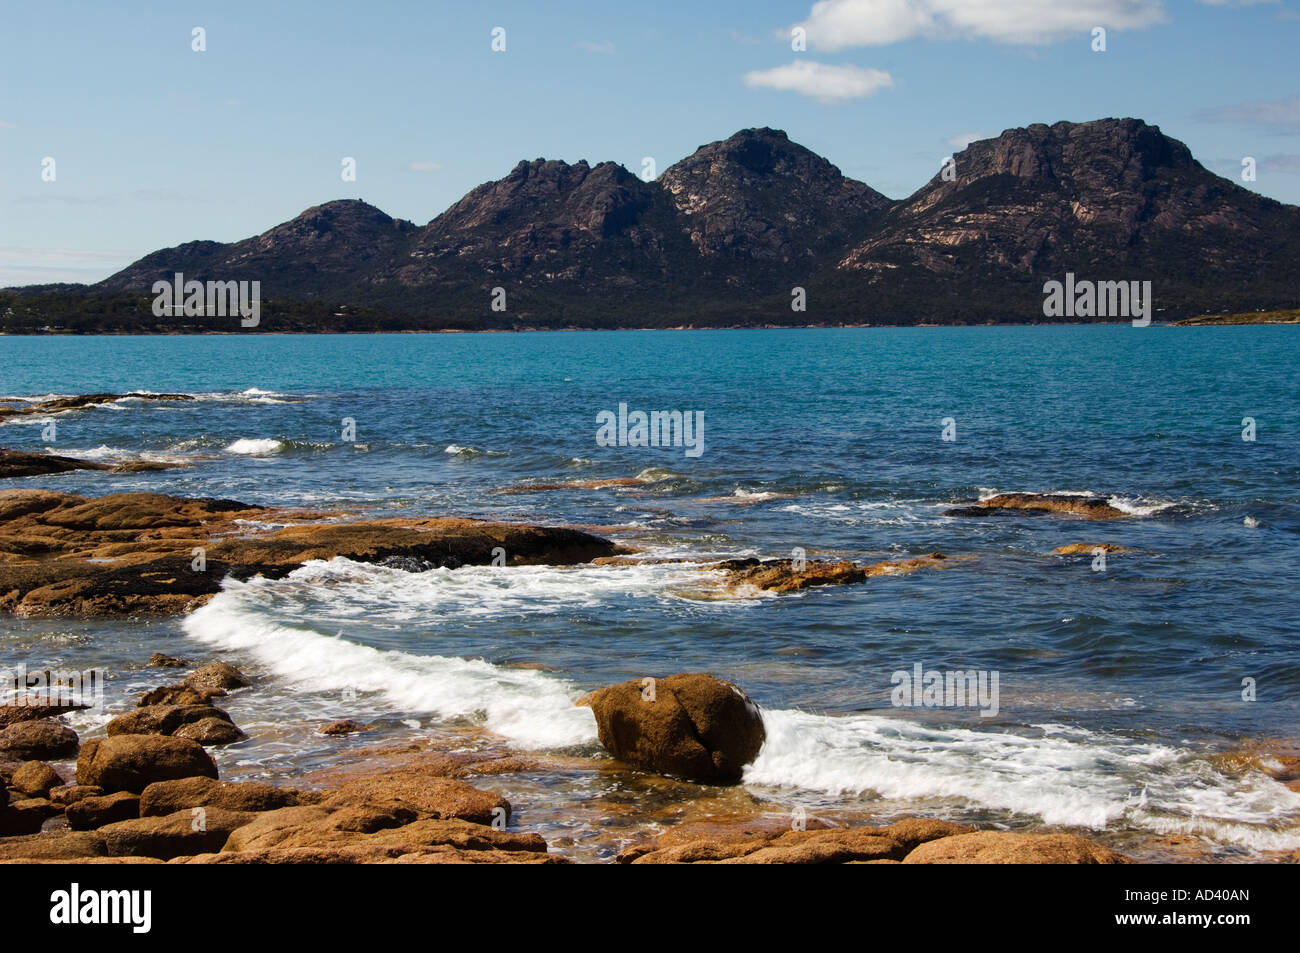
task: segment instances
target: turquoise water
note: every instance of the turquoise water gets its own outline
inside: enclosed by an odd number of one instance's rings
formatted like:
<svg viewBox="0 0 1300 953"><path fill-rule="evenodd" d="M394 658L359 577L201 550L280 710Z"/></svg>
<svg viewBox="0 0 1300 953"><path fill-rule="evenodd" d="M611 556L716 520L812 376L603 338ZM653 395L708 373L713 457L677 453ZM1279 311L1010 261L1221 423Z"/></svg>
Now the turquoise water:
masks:
<svg viewBox="0 0 1300 953"><path fill-rule="evenodd" d="M707 573L683 564L410 572L338 561L310 565L287 580L234 585L191 619L137 623L0 621L5 656L35 665L107 666L128 686L157 677L138 665L153 650L233 657L266 679L230 709L253 738L223 751L223 769L290 775L303 763L280 743L293 726L358 714L416 734L473 724L520 748L598 754L589 713L570 704L582 691L628 678L702 669L737 681L764 707L770 742L746 781L773 803L920 811L1014 825L1200 835L1225 855L1300 847L1300 796L1257 772L1224 774L1211 755L1255 739L1300 737L1297 559L1300 549L1300 338L1294 327L1139 328L1105 326L406 335L0 338L0 397L138 390L191 393L204 399L176 404L128 401L58 416L55 441L41 439L46 417L0 425L0 446L120 459L156 458L190 462L187 469L127 476L93 472L6 481L5 488L41 487L88 494L142 490L411 515L465 515L598 526L650 557L787 556L793 550L870 562L938 551L965 559L951 568L784 596L730 592ZM945 517L942 510L996 491L1088 491L1108 496L1134 518L1107 524L1025 514L979 519ZM997 671L1001 702L994 718L970 708L911 709L891 706L892 672L924 668ZM704 450L597 445L597 413L629 409L702 411ZM1104 542L1134 548L1094 572L1091 556L1052 556L1062 544ZM640 485L505 492L519 485L637 477ZM1242 679L1255 678L1257 701L1242 701ZM1243 417L1256 420L1257 440L1242 441ZM956 441L941 440L944 417L955 421ZM355 442L342 439L344 417L355 421Z"/></svg>

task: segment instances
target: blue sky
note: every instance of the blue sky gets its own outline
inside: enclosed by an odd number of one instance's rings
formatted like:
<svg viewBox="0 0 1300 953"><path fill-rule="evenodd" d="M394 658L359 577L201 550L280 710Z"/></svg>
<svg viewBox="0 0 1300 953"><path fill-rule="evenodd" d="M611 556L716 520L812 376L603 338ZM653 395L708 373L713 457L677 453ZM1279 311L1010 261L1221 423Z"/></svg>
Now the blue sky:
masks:
<svg viewBox="0 0 1300 953"><path fill-rule="evenodd" d="M897 199L915 191L964 140L1035 122L1140 117L1186 143L1204 164L1239 181L1242 156L1257 158L1257 181L1242 184L1285 202L1300 203L1300 0L779 0L663 0L657 3L539 2L243 2L6 2L0 14L0 285L101 279L149 251L195 239L231 241L257 234L325 200L358 198L423 225L476 185L505 175L521 158L614 160L639 173L647 155L663 170L701 145L753 125L779 127L853 176ZM357 159L356 182L339 178L344 156ZM505 28L505 52L491 50L493 27ZM206 51L191 50L194 27L206 30ZM795 25L807 33L806 51L791 49ZM1092 50L1096 26L1106 28L1106 51ZM44 158L54 158L55 181L42 181Z"/></svg>

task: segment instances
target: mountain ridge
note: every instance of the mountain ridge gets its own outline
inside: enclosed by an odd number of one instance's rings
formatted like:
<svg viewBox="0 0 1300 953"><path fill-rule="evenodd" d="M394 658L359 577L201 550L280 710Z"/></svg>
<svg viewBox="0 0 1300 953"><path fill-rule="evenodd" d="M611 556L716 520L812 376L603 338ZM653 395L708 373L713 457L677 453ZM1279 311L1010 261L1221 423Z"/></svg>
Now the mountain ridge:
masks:
<svg viewBox="0 0 1300 953"><path fill-rule="evenodd" d="M332 200L238 243L191 242L151 253L81 293L89 299L118 299L99 313L129 314L125 300L182 271L189 280L260 280L264 299L343 318L368 309L395 329L716 325L1041 322L1042 284L1069 271L1100 280L1153 280L1157 308L1172 316L1297 306L1300 293L1288 270L1300 252L1300 210L1252 192L1202 167L1185 145L1138 118L1022 126L970 144L908 198L891 200L773 128L754 127L702 146L647 182L615 162L521 160L506 176L479 185L422 227L355 199ZM78 312L70 286L35 286L6 292L5 328L14 329L15 300L29 321ZM791 310L795 287L804 289L807 311ZM505 311L490 308L497 288L504 289ZM355 331L356 323L319 329Z"/></svg>

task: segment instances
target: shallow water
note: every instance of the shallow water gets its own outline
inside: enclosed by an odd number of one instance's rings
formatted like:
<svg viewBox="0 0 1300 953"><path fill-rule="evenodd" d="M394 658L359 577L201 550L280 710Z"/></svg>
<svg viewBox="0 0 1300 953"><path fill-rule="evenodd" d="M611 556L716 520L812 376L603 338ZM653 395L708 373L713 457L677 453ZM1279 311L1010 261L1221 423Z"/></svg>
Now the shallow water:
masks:
<svg viewBox="0 0 1300 953"><path fill-rule="evenodd" d="M616 538L653 556L789 555L792 549L869 561L934 552L975 557L946 569L782 596L724 591L716 576L679 564L554 568L470 568L412 573L340 560L309 564L285 580L236 583L189 619L139 623L0 620L5 663L109 670L114 694L157 684L166 673L140 668L151 651L226 658L266 677L229 706L252 738L219 754L225 774L287 779L326 762L344 742L311 733L322 720L345 716L380 722L365 744L472 729L526 750L601 757L590 712L571 704L585 690L629 678L701 669L735 680L763 706L770 740L747 776L747 791L773 808L891 816L908 810L1020 827L1058 826L1117 840L1179 831L1199 835L1224 859L1300 847L1300 797L1258 771L1230 772L1212 755L1259 739L1300 737L1297 563L1300 527L1300 352L1294 327L1186 328L1106 326L367 336L0 338L0 395L18 397L128 390L195 393L198 402L134 401L0 425L0 446L118 459L189 460L190 468L149 474L78 473L5 482L89 494L141 489L390 514L484 516L619 528ZM513 798L519 825L572 840L575 854L601 857L648 822L650 804L692 797L590 767L484 783ZM1111 523L1018 514L973 520L942 516L950 505L1011 490L1100 492L1134 518ZM923 668L997 671L999 710L892 707L891 675ZM635 410L702 410L704 449L598 446L596 415L623 402ZM1077 542L1131 546L1094 572L1092 556L1052 556L1054 547ZM498 492L516 485L637 477L648 482L608 488ZM1256 419L1257 441L1242 441L1242 417ZM1242 678L1256 679L1257 701L1242 701ZM355 421L356 441L343 440L344 417ZM940 439L949 416L958 439Z"/></svg>

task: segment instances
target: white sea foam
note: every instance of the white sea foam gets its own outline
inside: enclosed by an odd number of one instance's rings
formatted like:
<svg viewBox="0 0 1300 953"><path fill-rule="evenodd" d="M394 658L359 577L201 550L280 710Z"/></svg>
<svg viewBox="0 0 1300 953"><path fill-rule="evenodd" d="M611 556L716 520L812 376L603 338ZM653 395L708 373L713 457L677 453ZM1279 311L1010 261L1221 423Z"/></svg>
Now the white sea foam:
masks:
<svg viewBox="0 0 1300 953"><path fill-rule="evenodd" d="M303 398L313 395L291 395L279 392L254 387L239 391L220 391L195 394L191 395L195 400L202 401L255 404L281 404L298 402Z"/></svg>
<svg viewBox="0 0 1300 953"><path fill-rule="evenodd" d="M884 715L824 716L789 710L764 711L767 740L757 760L744 772L747 783L810 789L836 794L872 794L892 800L954 799L974 807L1039 817L1043 823L1099 829L1127 825L1156 831L1203 834L1220 841L1258 849L1293 849L1300 846L1300 796L1257 771L1233 778L1216 770L1209 762L1184 749L1057 727L1052 731L1003 731L932 727Z"/></svg>
<svg viewBox="0 0 1300 953"><path fill-rule="evenodd" d="M103 460L123 460L135 456L132 452L121 448L111 447L104 444L97 447L82 450L51 447L46 448L48 452L72 458L96 461Z"/></svg>
<svg viewBox="0 0 1300 953"><path fill-rule="evenodd" d="M304 627L277 622L239 603L237 592L221 594L184 620L185 632L199 641L253 659L259 667L300 691L326 693L346 690L378 694L393 710L429 713L441 718L471 718L517 745L528 748L562 748L591 743L597 738L592 711L572 704L579 694L571 684L532 670L505 669L483 661L378 649Z"/></svg>
<svg viewBox="0 0 1300 953"><path fill-rule="evenodd" d="M675 479L679 479L681 475L670 469L662 467L653 466L644 469L636 475L636 479L648 482L662 482Z"/></svg>
<svg viewBox="0 0 1300 953"><path fill-rule="evenodd" d="M344 620L358 616L377 621L439 625L443 619L531 614L550 614L578 607L593 607L617 598L676 599L675 593L721 583L721 575L688 565L666 563L613 566L466 566L455 570L437 568L415 573L392 567L354 562L342 556L327 560L311 560L280 581L257 577L246 583L230 580L215 602L261 608L277 618L294 616L301 600L312 599L329 617Z"/></svg>
<svg viewBox="0 0 1300 953"><path fill-rule="evenodd" d="M733 496L737 498L755 501L762 501L781 497L787 495L771 491L751 491L738 486L733 492Z"/></svg>
<svg viewBox="0 0 1300 953"><path fill-rule="evenodd" d="M225 447L225 452L244 455L269 455L279 452L285 445L279 440L267 438L242 438L234 441Z"/></svg>
<svg viewBox="0 0 1300 953"><path fill-rule="evenodd" d="M1127 497L1113 496L1108 499L1108 503L1113 507L1127 514L1137 516L1150 516L1177 505L1172 501L1157 500L1141 497Z"/></svg>

